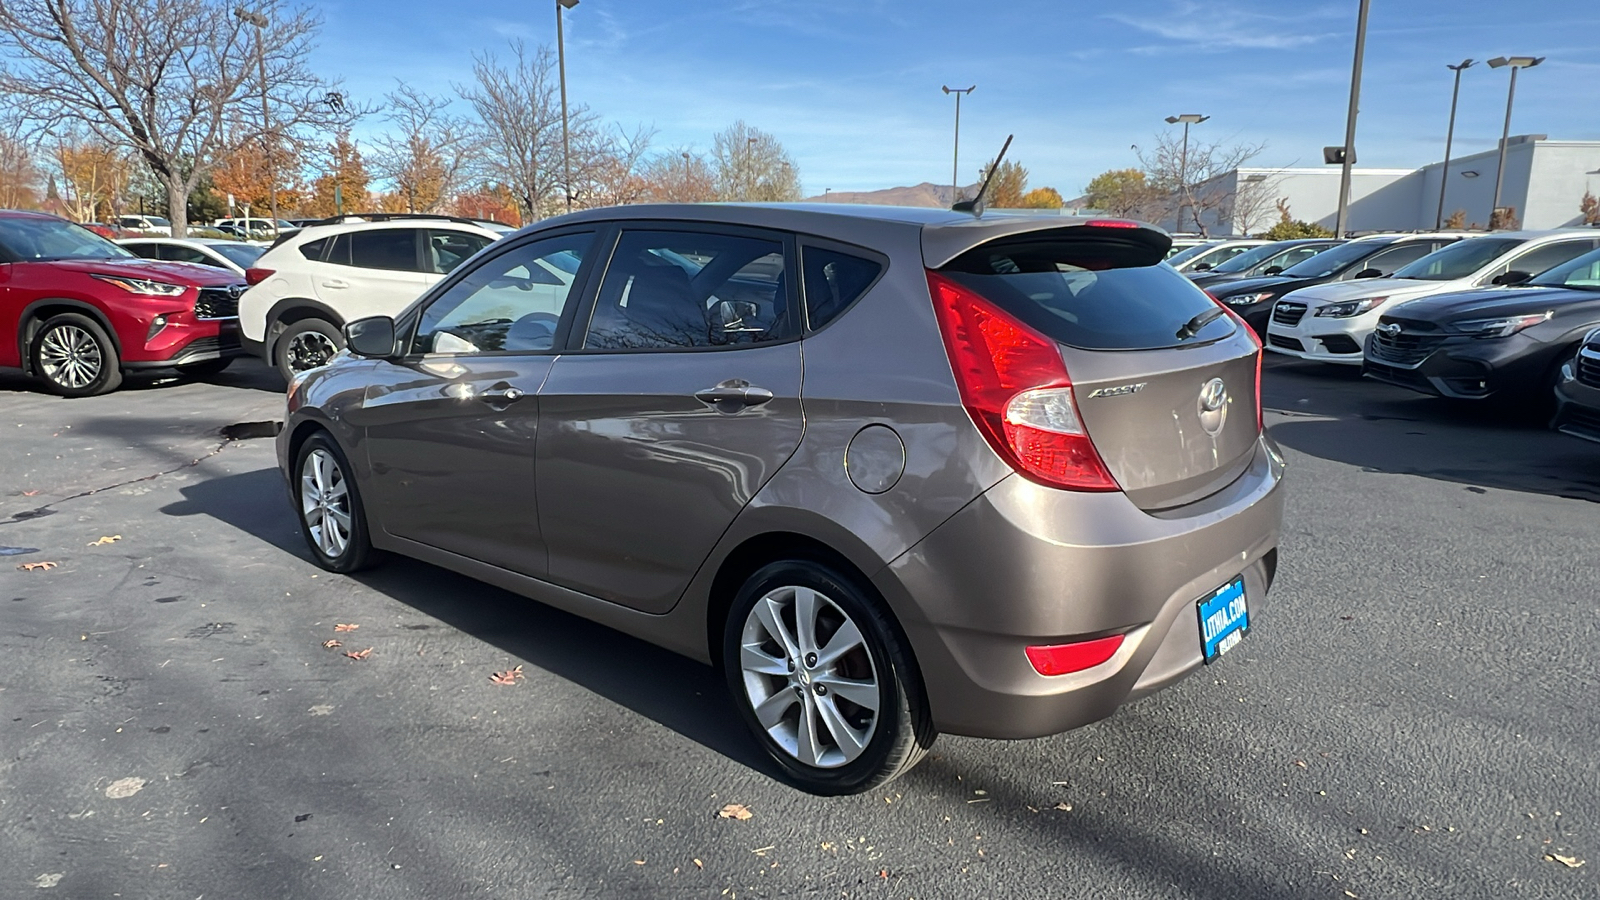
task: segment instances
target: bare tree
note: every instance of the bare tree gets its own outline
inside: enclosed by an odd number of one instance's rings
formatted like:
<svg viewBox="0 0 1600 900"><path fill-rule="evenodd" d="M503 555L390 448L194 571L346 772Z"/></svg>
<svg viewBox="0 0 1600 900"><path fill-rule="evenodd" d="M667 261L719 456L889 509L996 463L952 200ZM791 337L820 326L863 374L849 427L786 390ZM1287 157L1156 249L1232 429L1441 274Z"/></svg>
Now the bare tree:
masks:
<svg viewBox="0 0 1600 900"><path fill-rule="evenodd" d="M22 140L0 133L0 208L24 208L33 206L38 202L40 173L30 147Z"/></svg>
<svg viewBox="0 0 1600 900"><path fill-rule="evenodd" d="M486 174L512 191L524 219L532 222L565 207L565 194L561 180L561 115L553 52L549 46L540 46L530 53L524 41L511 42L512 61L504 67L492 52L474 57L475 85L456 87L459 94L472 105L482 123ZM585 128L592 118L585 107L569 108L569 120Z"/></svg>
<svg viewBox="0 0 1600 900"><path fill-rule="evenodd" d="M30 124L40 132L79 124L104 142L134 150L163 186L175 235L187 232L186 200L200 180L204 164L229 148L230 140L253 140L272 154L288 135L348 118L351 112L328 83L311 72L307 60L320 21L307 10L287 6L279 0L260 0L255 12L265 17L266 26L252 25L253 14L239 14L224 0L5 0L0 6L0 94L22 107Z"/></svg>
<svg viewBox="0 0 1600 900"><path fill-rule="evenodd" d="M645 167L644 173L647 189L644 199L653 202L693 203L717 200L716 175L703 155L680 148L662 153L650 160Z"/></svg>
<svg viewBox="0 0 1600 900"><path fill-rule="evenodd" d="M1135 148L1147 181L1163 199L1163 216L1173 216L1180 231L1187 222L1203 234L1233 208L1235 192L1214 181L1258 155L1266 148L1264 144L1226 145L1195 140L1192 135L1186 148L1181 138L1170 133L1160 133L1149 150Z"/></svg>
<svg viewBox="0 0 1600 900"><path fill-rule="evenodd" d="M434 97L403 83L386 96L387 108L386 119L395 130L378 136L372 143L376 152L371 155L371 167L376 176L390 181L410 212L434 212L443 207L474 174L474 167L480 160L478 138L469 120L449 112L449 98Z"/></svg>
<svg viewBox="0 0 1600 900"><path fill-rule="evenodd" d="M798 200L802 195L798 169L793 160L775 136L750 126L741 120L713 137L712 161L719 200L741 202L786 202Z"/></svg>
<svg viewBox="0 0 1600 900"><path fill-rule="evenodd" d="M573 199L575 209L643 202L650 191L646 175L649 149L656 130L640 125L631 134L620 127L609 129L586 127L573 135L572 164Z"/></svg>
<svg viewBox="0 0 1600 900"><path fill-rule="evenodd" d="M1276 210L1276 195L1281 179L1281 173L1257 173L1242 176L1238 181L1227 209L1235 232L1242 235L1250 235L1267 227L1274 221L1273 214Z"/></svg>

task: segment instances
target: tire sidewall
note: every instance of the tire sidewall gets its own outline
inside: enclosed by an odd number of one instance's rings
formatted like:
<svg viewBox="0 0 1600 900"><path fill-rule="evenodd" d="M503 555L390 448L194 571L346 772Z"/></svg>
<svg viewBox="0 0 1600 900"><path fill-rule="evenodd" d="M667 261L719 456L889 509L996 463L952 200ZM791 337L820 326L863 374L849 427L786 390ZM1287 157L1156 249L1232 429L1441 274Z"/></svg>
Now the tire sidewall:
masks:
<svg viewBox="0 0 1600 900"><path fill-rule="evenodd" d="M920 685L906 655L905 644L871 592L829 566L809 561L786 561L765 565L748 579L736 595L724 625L720 660L727 686L742 717L754 737L792 784L813 793L832 796L859 792L879 783L897 745L911 737L920 702ZM846 613L861 631L879 682L880 710L872 740L860 757L839 768L822 769L805 766L779 746L759 723L744 687L740 656L744 624L754 604L776 587L803 586L819 591Z"/></svg>
<svg viewBox="0 0 1600 900"><path fill-rule="evenodd" d="M299 320L287 325L275 344L276 367L286 381L292 381L298 373L290 368L288 354L293 339L299 335L311 332L319 333L330 340L338 351L345 348L345 339L339 328L322 318L311 317Z"/></svg>
<svg viewBox="0 0 1600 900"><path fill-rule="evenodd" d="M65 397L86 397L107 393L116 389L122 381L119 355L115 344L102 326L92 318L78 313L61 313L46 320L34 335L29 348L30 358L34 374L48 386L52 392ZM77 388L61 385L44 375L41 359L44 339L52 330L65 325L71 325L86 331L99 346L102 362L101 373L85 387Z"/></svg>
<svg viewBox="0 0 1600 900"><path fill-rule="evenodd" d="M347 458L333 438L324 432L319 432L303 442L296 455L291 484L294 509L302 535L315 563L327 571L343 574L351 573L367 566L372 553L364 507L356 480ZM343 553L331 558L325 555L312 536L303 511L302 474L306 460L317 449L326 450L339 466L350 500L351 530L349 541Z"/></svg>

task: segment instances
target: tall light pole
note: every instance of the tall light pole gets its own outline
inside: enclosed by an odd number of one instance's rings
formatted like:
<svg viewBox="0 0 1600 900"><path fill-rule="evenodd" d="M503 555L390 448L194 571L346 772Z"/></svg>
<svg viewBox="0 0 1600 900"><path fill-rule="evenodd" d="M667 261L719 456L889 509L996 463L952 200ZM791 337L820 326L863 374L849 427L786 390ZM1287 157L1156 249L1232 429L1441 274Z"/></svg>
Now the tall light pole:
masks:
<svg viewBox="0 0 1600 900"><path fill-rule="evenodd" d="M275 176L275 141L271 132L267 77L264 56L263 32L270 22L263 13L239 6L233 10L236 18L255 27L257 34L256 48L261 86L261 98L263 122L263 143L266 154L269 194L269 202L274 234L277 230L278 210L276 201Z"/></svg>
<svg viewBox="0 0 1600 900"><path fill-rule="evenodd" d="M1499 210L1513 102L1518 70L1522 68L1531 68L1544 61L1544 57L1520 56L1516 57L1497 57L1487 62L1492 68L1511 67L1511 75L1502 138L1500 142L1495 184L1490 219L1491 228L1494 221L1494 214Z"/></svg>
<svg viewBox="0 0 1600 900"><path fill-rule="evenodd" d="M1345 137L1341 157L1341 175L1335 236L1344 237L1348 222L1348 207L1352 176L1352 167L1355 157L1354 146L1363 60L1370 0L1360 0Z"/></svg>
<svg viewBox="0 0 1600 900"><path fill-rule="evenodd" d="M1169 116L1164 120L1169 124L1183 123L1183 131L1182 148L1180 158L1180 192L1184 200L1188 201L1192 210L1193 201L1189 191L1187 168L1187 155L1188 135L1190 126L1206 121L1210 116L1195 114L1183 114L1175 116ZM1182 224L1182 204L1180 204L1175 224L1175 230L1181 230ZM1200 224L1203 233L1205 229L1204 224Z"/></svg>
<svg viewBox="0 0 1600 900"><path fill-rule="evenodd" d="M1446 65L1454 74L1454 82L1444 158L1441 173L1438 206L1436 215L1435 230L1442 228L1446 189L1448 184L1448 178L1453 138L1453 130L1456 117L1458 97L1462 71L1476 63L1468 57L1458 65Z"/></svg>
<svg viewBox="0 0 1600 900"><path fill-rule="evenodd" d="M956 98L955 113L954 146L952 180L952 203L959 201L959 127L961 99L963 95L969 94L977 87L973 85L964 89L942 86L942 91L947 95L954 94Z"/></svg>
<svg viewBox="0 0 1600 900"><path fill-rule="evenodd" d="M571 9L578 5L579 0L556 0L556 11L558 38L558 60L561 102L564 181L566 208L569 213L572 209L573 197L571 182L567 91L564 56L564 42L563 9Z"/></svg>

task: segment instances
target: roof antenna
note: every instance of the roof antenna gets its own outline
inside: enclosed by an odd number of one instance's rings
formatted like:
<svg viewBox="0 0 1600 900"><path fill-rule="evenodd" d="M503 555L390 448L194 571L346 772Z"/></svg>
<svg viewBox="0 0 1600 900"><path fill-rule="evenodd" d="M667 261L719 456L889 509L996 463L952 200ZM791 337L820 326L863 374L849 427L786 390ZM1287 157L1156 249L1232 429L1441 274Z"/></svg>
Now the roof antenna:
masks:
<svg viewBox="0 0 1600 900"><path fill-rule="evenodd" d="M987 207L986 195L989 188L1013 139L1014 135L1008 135L987 176L975 197L970 200L958 201L951 206L952 211L971 213L976 218L980 218Z"/></svg>

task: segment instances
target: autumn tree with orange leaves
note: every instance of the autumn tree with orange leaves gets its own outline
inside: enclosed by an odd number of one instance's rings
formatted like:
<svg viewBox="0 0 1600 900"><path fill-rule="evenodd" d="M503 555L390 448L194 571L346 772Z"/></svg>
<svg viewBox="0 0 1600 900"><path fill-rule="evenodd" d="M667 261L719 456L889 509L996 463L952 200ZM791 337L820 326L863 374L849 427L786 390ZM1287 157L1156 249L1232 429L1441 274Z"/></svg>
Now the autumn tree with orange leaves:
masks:
<svg viewBox="0 0 1600 900"><path fill-rule="evenodd" d="M108 218L116 212L115 207L125 191L133 164L128 155L110 144L90 138L74 136L60 139L51 155L59 180L58 188L64 214L75 221L84 222Z"/></svg>

